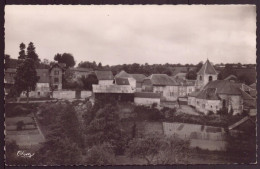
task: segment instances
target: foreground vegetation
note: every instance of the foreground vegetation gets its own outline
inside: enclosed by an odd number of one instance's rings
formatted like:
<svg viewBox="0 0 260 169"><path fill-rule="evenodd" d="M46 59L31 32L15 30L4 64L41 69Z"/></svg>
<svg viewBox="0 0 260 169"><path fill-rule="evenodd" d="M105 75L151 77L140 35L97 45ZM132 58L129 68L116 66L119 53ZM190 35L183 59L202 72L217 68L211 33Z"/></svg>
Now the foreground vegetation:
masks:
<svg viewBox="0 0 260 169"><path fill-rule="evenodd" d="M211 152L198 149L189 149L189 140L182 140L176 137L169 138L157 133L139 135L135 123L142 122L153 122L164 121L179 122L227 127L233 121L243 118L243 116L217 115L205 115L195 116L182 113L177 113L175 109L170 109L166 108L159 110L154 107L150 107L136 106L130 103L119 103L111 99L101 98L97 100L93 106L90 101L59 102L55 103L43 103L38 106L34 106L35 113L41 129L46 138L46 142L42 144L33 157L29 159L17 159L16 154L18 148L15 142L7 143L7 159L9 164L65 165L73 165L77 164L92 165L113 165L118 164L118 159L124 158L124 164L176 164L191 163L195 157L199 159L199 155L214 155L216 159L223 159L224 157L228 157L232 154L236 155L237 159L231 159L225 158L229 162L241 162L248 163L253 161L251 157L255 156L253 142L255 136L253 132L248 132L248 136L243 135L242 139L230 137L228 141L229 145L228 152ZM242 149L240 145L243 145L247 149ZM8 112L13 112L9 106ZM24 107L24 112L30 108ZM11 117L17 115L11 113ZM122 107L128 108L124 111ZM28 106L31 104L23 104ZM203 161L198 162L203 164Z"/></svg>

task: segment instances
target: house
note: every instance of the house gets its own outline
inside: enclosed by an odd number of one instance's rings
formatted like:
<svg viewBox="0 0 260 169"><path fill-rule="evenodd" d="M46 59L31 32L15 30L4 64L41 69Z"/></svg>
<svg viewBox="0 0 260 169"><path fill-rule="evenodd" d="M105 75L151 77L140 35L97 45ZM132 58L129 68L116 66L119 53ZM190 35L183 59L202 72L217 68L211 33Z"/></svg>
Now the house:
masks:
<svg viewBox="0 0 260 169"><path fill-rule="evenodd" d="M128 81L130 86L134 89L136 88L136 79L134 78L133 77L131 74L129 74L122 70L123 71L119 72L116 76L115 74L115 80L118 79L122 79L123 78L128 80L126 81Z"/></svg>
<svg viewBox="0 0 260 169"><path fill-rule="evenodd" d="M207 60L203 65L197 74L197 77L196 86L198 89L202 89L206 84L212 81L213 81L217 80L218 74L218 73L208 59Z"/></svg>
<svg viewBox="0 0 260 169"><path fill-rule="evenodd" d="M93 69L89 68L72 68L68 69L73 73L73 78L76 79L83 77L86 77L84 78L88 77L88 75L94 72Z"/></svg>
<svg viewBox="0 0 260 169"><path fill-rule="evenodd" d="M112 85L114 82L114 77L112 71L95 71L96 76L97 76L99 86L100 85Z"/></svg>
<svg viewBox="0 0 260 169"><path fill-rule="evenodd" d="M8 68L5 70L4 81L4 85L5 93L7 94L9 93L11 88L14 84L15 81L14 78L16 74L16 69L14 68Z"/></svg>
<svg viewBox="0 0 260 169"><path fill-rule="evenodd" d="M195 107L198 111L202 112L207 113L211 111L215 113L222 108L227 108L229 112L233 109L233 114L235 114L242 113L243 109L243 105L244 101L247 101L252 102L254 99L248 94L241 89L236 83L228 81L229 80L216 80L210 82L204 87L199 91L196 91L192 93L188 96L188 104Z"/></svg>
<svg viewBox="0 0 260 169"><path fill-rule="evenodd" d="M50 69L49 70L49 81L50 87L54 89L55 90L62 90L62 78L65 68L64 69L64 64L61 64L57 63L53 65L52 65Z"/></svg>
<svg viewBox="0 0 260 169"><path fill-rule="evenodd" d="M143 80L147 77L146 76L142 74L131 74L131 75L136 81L136 91L141 91L142 89Z"/></svg>
<svg viewBox="0 0 260 169"><path fill-rule="evenodd" d="M172 77L176 79L186 80L186 77L187 73L185 72L178 72L177 74Z"/></svg>
<svg viewBox="0 0 260 169"><path fill-rule="evenodd" d="M167 101L176 101L178 96L178 85L176 81L167 75L165 74L153 74L143 80L142 91L146 92L161 93L162 95L162 100Z"/></svg>
<svg viewBox="0 0 260 169"><path fill-rule="evenodd" d="M49 96L50 88L49 69L36 69L38 79L39 79L37 83L36 84L35 92L37 92L34 94L38 96L36 97L45 97Z"/></svg>
<svg viewBox="0 0 260 169"><path fill-rule="evenodd" d="M173 79L177 82L178 86L178 97L187 97L188 95L196 90L195 83L196 85L196 81L194 80L190 80L175 78Z"/></svg>
<svg viewBox="0 0 260 169"><path fill-rule="evenodd" d="M161 94L159 93L143 92L136 92L134 95L134 103L138 105L143 105L150 106L154 104L160 105Z"/></svg>

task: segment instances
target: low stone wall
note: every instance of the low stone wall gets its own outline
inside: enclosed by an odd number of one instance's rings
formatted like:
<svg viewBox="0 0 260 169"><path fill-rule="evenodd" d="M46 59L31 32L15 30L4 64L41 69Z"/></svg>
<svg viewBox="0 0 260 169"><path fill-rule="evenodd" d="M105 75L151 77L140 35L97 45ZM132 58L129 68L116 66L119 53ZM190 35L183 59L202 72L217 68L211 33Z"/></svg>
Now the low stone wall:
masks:
<svg viewBox="0 0 260 169"><path fill-rule="evenodd" d="M91 96L92 96L92 91L81 91L81 98L87 98Z"/></svg>
<svg viewBox="0 0 260 169"><path fill-rule="evenodd" d="M53 94L53 98L60 99L75 99L76 92L74 91L54 91Z"/></svg>
<svg viewBox="0 0 260 169"><path fill-rule="evenodd" d="M54 91L53 94L53 98L62 99L75 99L76 97L76 91L66 91L62 90L64 91ZM90 97L92 94L92 92L90 91L81 91L80 95L80 99L81 97L82 99Z"/></svg>

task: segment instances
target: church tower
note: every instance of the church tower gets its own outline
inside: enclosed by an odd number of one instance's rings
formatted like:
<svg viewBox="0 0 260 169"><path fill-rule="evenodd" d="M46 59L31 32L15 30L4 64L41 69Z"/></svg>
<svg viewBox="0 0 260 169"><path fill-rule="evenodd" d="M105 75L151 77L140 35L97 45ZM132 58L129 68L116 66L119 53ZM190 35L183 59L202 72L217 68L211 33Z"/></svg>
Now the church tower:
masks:
<svg viewBox="0 0 260 169"><path fill-rule="evenodd" d="M202 88L207 84L208 84L208 82L217 80L218 74L214 67L213 66L209 61L208 58L207 60L197 74L197 76L196 85L197 89L201 89Z"/></svg>

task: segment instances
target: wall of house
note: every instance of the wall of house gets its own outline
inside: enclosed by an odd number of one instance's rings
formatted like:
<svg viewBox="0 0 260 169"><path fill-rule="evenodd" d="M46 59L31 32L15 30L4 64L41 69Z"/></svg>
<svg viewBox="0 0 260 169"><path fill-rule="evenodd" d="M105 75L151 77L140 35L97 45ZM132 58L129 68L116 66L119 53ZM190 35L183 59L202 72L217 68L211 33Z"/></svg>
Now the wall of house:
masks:
<svg viewBox="0 0 260 169"><path fill-rule="evenodd" d="M180 97L184 97L187 96L187 86L179 86L179 92L178 96Z"/></svg>
<svg viewBox="0 0 260 169"><path fill-rule="evenodd" d="M100 85L108 85L113 84L113 80L99 80L98 83Z"/></svg>
<svg viewBox="0 0 260 169"><path fill-rule="evenodd" d="M128 78L129 83L132 88L135 89L136 87L136 80L133 78Z"/></svg>
<svg viewBox="0 0 260 169"><path fill-rule="evenodd" d="M50 88L49 83L38 83L37 82L35 91L50 91Z"/></svg>
<svg viewBox="0 0 260 169"><path fill-rule="evenodd" d="M143 98L135 97L134 99L134 103L138 105L152 105L153 103L157 103L155 104L160 105L160 98Z"/></svg>
<svg viewBox="0 0 260 169"><path fill-rule="evenodd" d="M50 74L50 81L51 85L52 85L56 86L58 90L62 90L62 73L63 75L62 69L58 67L55 67L51 69ZM58 80L58 82L55 82L56 77ZM57 70L58 74L55 73Z"/></svg>
<svg viewBox="0 0 260 169"><path fill-rule="evenodd" d="M176 101L178 97L178 86L153 86L153 92L156 93L162 93L162 95L166 100L167 101Z"/></svg>
<svg viewBox="0 0 260 169"><path fill-rule="evenodd" d="M195 86L187 86L187 95L188 95L193 92L195 91Z"/></svg>
<svg viewBox="0 0 260 169"><path fill-rule="evenodd" d="M232 113L235 114L242 113L243 111L243 100L241 96L239 95L231 95L223 94L219 94L220 97L222 101L221 102L222 105L224 99L225 101L226 99L226 106L230 112L231 108L231 106L234 112Z"/></svg>
<svg viewBox="0 0 260 169"><path fill-rule="evenodd" d="M189 96L188 99L188 105L193 106L195 107L196 105L196 98L194 97Z"/></svg>
<svg viewBox="0 0 260 169"><path fill-rule="evenodd" d="M197 111L202 112L206 114L210 111L213 111L214 113L218 113L216 112L222 107L221 104L221 100L213 100L197 99L198 98L195 99L196 103L196 110L199 110Z"/></svg>

